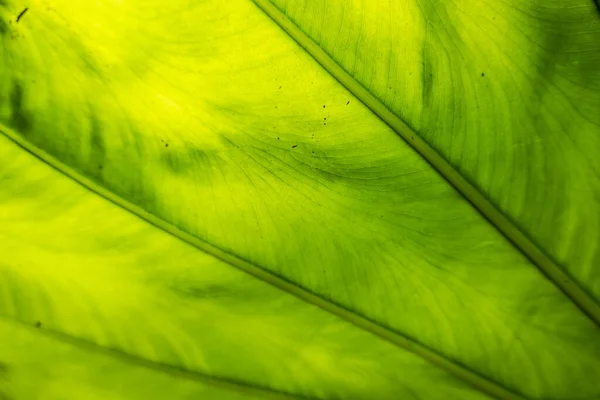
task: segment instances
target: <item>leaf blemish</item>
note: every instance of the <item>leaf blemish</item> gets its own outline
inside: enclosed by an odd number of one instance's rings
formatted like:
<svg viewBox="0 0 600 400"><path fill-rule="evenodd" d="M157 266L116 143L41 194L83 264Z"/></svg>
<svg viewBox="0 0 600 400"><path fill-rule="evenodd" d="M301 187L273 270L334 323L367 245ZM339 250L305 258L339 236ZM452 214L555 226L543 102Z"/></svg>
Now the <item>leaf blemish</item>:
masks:
<svg viewBox="0 0 600 400"><path fill-rule="evenodd" d="M345 104L348 105L349 105L350 101L349 101Z"/></svg>
<svg viewBox="0 0 600 400"><path fill-rule="evenodd" d="M36 329L37 328L40 328L42 325L41 321L37 321L35 324Z"/></svg>
<svg viewBox="0 0 600 400"><path fill-rule="evenodd" d="M19 84L15 84L12 92L10 96L10 101L12 112L11 123L15 125L19 129L24 132L30 132L33 126L33 116L25 109L24 92L23 86Z"/></svg>
<svg viewBox="0 0 600 400"><path fill-rule="evenodd" d="M26 8L17 16L16 21L17 24L20 20L25 14L28 10L28 8Z"/></svg>
<svg viewBox="0 0 600 400"><path fill-rule="evenodd" d="M481 75L483 78L485 75L485 73L482 72Z"/></svg>
<svg viewBox="0 0 600 400"><path fill-rule="evenodd" d="M293 145L292 148L296 148L297 146L298 145Z"/></svg>

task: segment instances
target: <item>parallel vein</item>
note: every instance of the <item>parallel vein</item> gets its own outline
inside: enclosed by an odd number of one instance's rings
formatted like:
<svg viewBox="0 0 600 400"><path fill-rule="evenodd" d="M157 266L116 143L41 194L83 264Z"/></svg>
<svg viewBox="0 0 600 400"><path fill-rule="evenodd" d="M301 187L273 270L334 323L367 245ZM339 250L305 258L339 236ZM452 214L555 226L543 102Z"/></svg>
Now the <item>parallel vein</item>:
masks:
<svg viewBox="0 0 600 400"><path fill-rule="evenodd" d="M458 363L443 356L411 339L373 321L346 309L284 279L253 264L242 258L227 252L178 228L138 206L126 200L106 189L26 140L11 129L0 124L0 132L27 151L80 184L124 209L129 211L164 231L225 262L308 303L318 307L342 319L395 345L407 350L421 357L434 365L463 380L484 393L503 400L525 400L525 398Z"/></svg>
<svg viewBox="0 0 600 400"><path fill-rule="evenodd" d="M257 386L248 383L235 381L225 378L212 376L176 367L171 365L149 360L114 349L104 347L83 339L77 338L70 335L44 328L35 328L6 316L0 315L0 318L13 324L24 325L33 329L37 329L38 333L49 337L55 340L73 345L91 352L107 355L112 358L130 365L132 364L173 376L182 379L198 382L229 391L233 391L258 398L269 400L311 400L307 397L287 394L270 389ZM1 393L0 391L0 399L2 399Z"/></svg>
<svg viewBox="0 0 600 400"><path fill-rule="evenodd" d="M426 160L472 204L487 219L541 270L552 281L584 312L597 324L600 325L600 305L581 287L549 256L523 232L483 194L463 176L443 157L426 142L411 128L390 110L377 98L357 81L337 63L315 42L268 0L252 0L259 8L277 24L325 69L337 80L419 153Z"/></svg>

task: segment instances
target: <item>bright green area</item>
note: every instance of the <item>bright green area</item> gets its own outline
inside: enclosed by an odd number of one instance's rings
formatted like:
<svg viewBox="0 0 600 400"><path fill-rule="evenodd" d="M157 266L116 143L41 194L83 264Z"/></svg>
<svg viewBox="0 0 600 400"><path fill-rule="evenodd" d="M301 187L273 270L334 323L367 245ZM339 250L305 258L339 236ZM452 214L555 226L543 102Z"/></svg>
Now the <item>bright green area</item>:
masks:
<svg viewBox="0 0 600 400"><path fill-rule="evenodd" d="M79 345L54 339L51 335L4 320L0 320L0 335L4 340L0 341L0 399L5 400L25 399L30 400L107 400L188 399L252 400L261 398L215 385L211 385L183 377L175 373L171 374L142 367L135 363L127 362L101 352L91 351Z"/></svg>
<svg viewBox="0 0 600 400"><path fill-rule="evenodd" d="M411 128L486 196L544 251L566 269L575 282L600 301L600 142L600 8L591 0L514 0L501 2L490 0L447 1L395 0L270 0L350 75Z"/></svg>
<svg viewBox="0 0 600 400"><path fill-rule="evenodd" d="M0 315L46 330L57 332L149 361L176 367L205 376L231 380L242 385L316 398L372 398L393 399L400 394L421 393L435 399L486 399L464 383L418 357L234 268L144 221L74 182L0 135L0 158L3 162L0 174L0 241L3 251L0 263ZM21 362L16 357L27 344L19 345L21 331L1 331L0 361L10 369ZM57 341L45 340L28 356L43 369L53 369L57 356L52 355ZM75 360L82 373L93 375L99 366L90 355L89 363ZM21 369L20 374L34 383L42 372L33 367ZM171 389L166 385L164 391L155 393L153 398L162 399ZM68 372L57 372L60 379Z"/></svg>
<svg viewBox="0 0 600 400"><path fill-rule="evenodd" d="M36 0L18 23L14 20L25 5L12 2L0 8L5 21L0 48L0 130L93 189L180 236L169 235L69 180L5 139L1 143L0 219L3 315L46 328L149 360L266 389L321 398L362 398L469 399L484 395L465 388L470 385L501 398L511 398L510 391L534 398L594 398L600 396L598 383L589 379L590 371L600 371L600 329L391 129L323 69L251 1L101 1L90 3ZM389 63L388 54L365 47L371 65ZM231 267L268 272L272 287ZM317 304L328 313L291 296L289 292ZM396 94L399 102L422 98ZM383 30L376 19L363 24ZM364 330L388 338L386 343ZM388 79L385 74L375 74L372 79ZM399 348L411 348L422 358ZM537 202L531 212L544 208Z"/></svg>

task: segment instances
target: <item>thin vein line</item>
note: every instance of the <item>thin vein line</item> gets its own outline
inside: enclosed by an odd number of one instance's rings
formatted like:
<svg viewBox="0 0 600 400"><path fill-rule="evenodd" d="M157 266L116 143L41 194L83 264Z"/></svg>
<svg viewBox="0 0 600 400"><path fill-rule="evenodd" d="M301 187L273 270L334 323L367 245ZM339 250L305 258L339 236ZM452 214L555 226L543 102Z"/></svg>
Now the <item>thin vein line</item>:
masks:
<svg viewBox="0 0 600 400"><path fill-rule="evenodd" d="M313 398L288 394L271 389L245 383L226 378L213 376L193 371L167 364L155 361L151 361L119 350L98 345L92 342L82 339L57 331L44 328L36 328L24 322L5 315L0 315L0 319L12 324L21 326L37 333L58 341L98 354L104 355L125 363L131 364L162 373L178 378L201 383L218 388L245 394L268 400L313 400Z"/></svg>
<svg viewBox="0 0 600 400"><path fill-rule="evenodd" d="M449 162L422 139L405 123L339 65L315 42L290 20L277 8L267 0L251 0L276 23L327 71L419 153L450 183L487 219L520 250L593 321L600 326L600 305L581 287L577 285L576 281L524 233L483 194L454 168Z"/></svg>
<svg viewBox="0 0 600 400"><path fill-rule="evenodd" d="M318 307L350 323L395 345L414 353L429 362L473 386L483 392L503 400L525 400L525 398L503 387L460 364L445 357L412 339L353 312L341 306L316 295L308 290L298 286L281 277L259 267L242 258L227 252L178 228L134 204L129 202L103 187L62 162L53 156L29 142L11 129L0 123L0 132L28 152L81 185L166 232L219 259L271 285L308 303Z"/></svg>
<svg viewBox="0 0 600 400"><path fill-rule="evenodd" d="M268 0L252 0L255 5L277 24L328 72L420 154L426 160L474 206L477 210L526 256L576 305L592 320L600 326L600 305L564 270L532 240L524 233L481 192L455 169L451 165L447 160L436 151L378 99L347 72L322 48L306 34L280 10ZM471 382L481 390L500 398L508 394L495 383L485 387L481 386L475 382Z"/></svg>

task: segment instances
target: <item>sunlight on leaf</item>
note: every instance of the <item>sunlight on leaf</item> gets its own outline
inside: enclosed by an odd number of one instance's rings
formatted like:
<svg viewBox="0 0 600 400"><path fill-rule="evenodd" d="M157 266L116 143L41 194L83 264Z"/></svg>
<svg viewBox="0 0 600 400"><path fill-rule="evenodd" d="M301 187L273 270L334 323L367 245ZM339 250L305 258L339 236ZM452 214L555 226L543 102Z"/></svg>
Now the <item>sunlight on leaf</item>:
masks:
<svg viewBox="0 0 600 400"><path fill-rule="evenodd" d="M290 396L369 399L596 398L600 390L588 373L600 370L600 328L563 286L544 275L532 255L493 221L446 173L463 180L501 212L511 229L521 230L574 278L568 282L593 309L598 291L598 163L592 155L600 152L598 54L600 18L591 4L565 8L566 1L520 0L518 5L467 2L333 1L275 1L272 14L248 0L105 1L35 0L27 4L0 0L0 148L0 307L2 338L0 361L11 372L6 379L18 398L43 397L44 386L81 385L72 398L93 398L104 390L124 398L204 396L208 398ZM121 369L133 383L156 378L152 391L94 379L97 369ZM450 169L440 171L419 146L436 150ZM27 347L34 367L14 355ZM177 393L169 388L179 380L186 383ZM22 383L40 381L38 390ZM46 375L57 364L56 377Z"/></svg>

